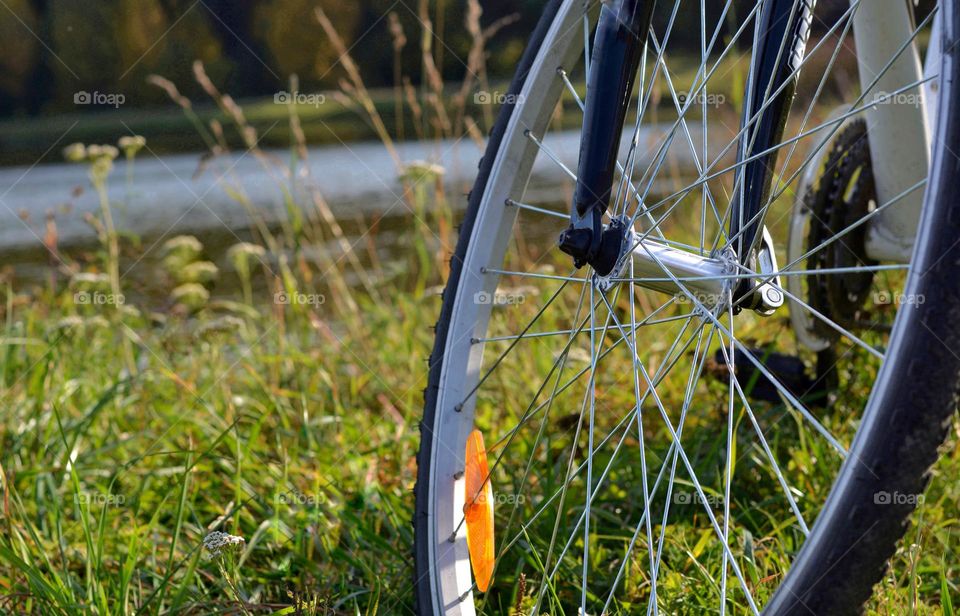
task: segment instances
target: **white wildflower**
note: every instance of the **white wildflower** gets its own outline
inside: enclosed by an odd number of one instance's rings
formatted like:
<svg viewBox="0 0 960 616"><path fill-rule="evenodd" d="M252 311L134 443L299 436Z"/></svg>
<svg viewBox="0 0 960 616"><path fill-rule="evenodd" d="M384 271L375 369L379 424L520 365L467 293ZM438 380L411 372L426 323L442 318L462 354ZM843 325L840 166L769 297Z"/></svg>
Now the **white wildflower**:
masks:
<svg viewBox="0 0 960 616"><path fill-rule="evenodd" d="M221 531L213 531L206 536L203 541L203 546L209 553L211 557L215 557L227 552L239 549L245 544L245 539L239 536L235 536Z"/></svg>

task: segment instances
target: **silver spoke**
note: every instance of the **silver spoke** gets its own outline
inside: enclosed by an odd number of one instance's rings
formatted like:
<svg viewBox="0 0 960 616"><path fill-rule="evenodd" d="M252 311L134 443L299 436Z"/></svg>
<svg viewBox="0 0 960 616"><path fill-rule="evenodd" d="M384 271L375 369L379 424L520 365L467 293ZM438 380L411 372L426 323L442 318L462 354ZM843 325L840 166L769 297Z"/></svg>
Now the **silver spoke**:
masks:
<svg viewBox="0 0 960 616"><path fill-rule="evenodd" d="M615 591L622 578L634 545L644 524L651 525L651 516L649 506L646 506L644 511L628 546L603 608L605 613L613 600ZM697 362L703 340L703 327L701 326L696 333L697 344L693 355L691 372L688 378L688 383L702 370L703 362ZM660 553L659 547L662 543L658 543L651 569L651 582L653 591L648 609L648 614L657 609L655 590L657 575L657 569ZM673 458L674 464L668 484L666 499L668 504L673 484L673 474L675 470L676 452L675 454L676 443L671 443L664 459ZM655 496L667 466L664 462L653 485L650 495L650 500ZM679 430L682 431L686 409L684 407L679 424ZM713 336L712 329L707 345L708 347ZM661 526L663 530L666 526L665 521ZM660 541L664 538L661 530ZM652 538L647 539L652 542Z"/></svg>
<svg viewBox="0 0 960 616"><path fill-rule="evenodd" d="M564 556L572 545L580 526L584 520L584 515L582 512L558 558L557 565L549 576L551 580L556 574ZM598 487L603 484L612 466L629 431L625 429L624 433L619 442L598 481ZM679 353L674 360L663 365L657 376L657 382L663 379L669 371L680 359ZM613 430L619 430L621 426L627 425L632 422L638 412L639 407L635 407L628 414ZM681 355L689 346L702 330L702 322L688 342L678 351ZM686 326L678 335L667 354L667 358L672 354L686 330ZM663 475L663 467L652 489L652 493L655 493ZM577 472L583 469L587 463L583 463ZM649 394L649 389L644 395L643 402ZM630 342L621 336L620 341ZM673 450L673 443L668 453ZM598 493L594 490L594 496ZM645 517L648 512L644 512ZM568 480L572 481L573 477Z"/></svg>
<svg viewBox="0 0 960 616"><path fill-rule="evenodd" d="M605 328L587 328L575 330L562 330L547 332L541 332L523 335L511 335L494 337L479 339L472 339L472 342L476 343L497 342L510 341L522 338L527 340L545 337L550 337L567 335L579 332L590 332L601 331ZM634 326L638 329L645 326L651 326L685 320L689 319L694 316L691 312L680 315L653 320Z"/></svg>
<svg viewBox="0 0 960 616"><path fill-rule="evenodd" d="M835 132L846 119L858 115L871 108L885 103L893 98L925 84L937 77L928 77L909 84L871 102L852 109L834 118L796 135L753 155L739 162L700 178L682 189L667 196L652 205L648 206L647 210L651 211L665 205L672 200L681 199L694 189L706 183L736 170L741 167L787 147L801 140L833 127ZM799 167L803 168L814 157L810 156L806 162ZM728 239L728 243L737 239L733 237Z"/></svg>
<svg viewBox="0 0 960 616"><path fill-rule="evenodd" d="M644 500L644 511L648 512L650 508L650 497L647 480L648 476L644 433L643 426L642 399L640 393L640 382L636 364L631 368L634 384L634 393L637 411L637 425L638 437L640 452L642 488ZM633 348L637 349L637 337L635 297L634 287L632 282L629 286L631 329ZM650 515L646 515L647 550L649 557L651 574L653 572L655 559L653 535ZM651 602L654 607L653 614L657 615L657 602L656 579L651 576ZM623 561L626 562L629 556L629 552ZM631 261L631 275L633 265Z"/></svg>
<svg viewBox="0 0 960 616"><path fill-rule="evenodd" d="M508 199L504 204L508 206L549 216L569 220L570 218L568 213L550 210L543 208L523 203L518 202L512 199Z"/></svg>
<svg viewBox="0 0 960 616"><path fill-rule="evenodd" d="M782 287L776 287L784 295L803 307L821 321L862 348L882 361L885 358L883 354L851 332L823 314L805 301L799 298Z"/></svg>
<svg viewBox="0 0 960 616"><path fill-rule="evenodd" d="M724 519L723 540L725 545L729 546L731 485L733 480L734 461L733 456L733 445L736 437L734 417L735 405L734 387L736 368L734 363L733 342L731 334L730 347L731 351L727 364L727 369L729 373L728 394L725 479L724 484ZM721 592L720 615L724 616L726 612L728 565L727 556L725 551L723 558L721 581ZM728 314L730 333L734 333L734 320L732 291L728 291ZM721 349L725 345L721 344Z"/></svg>
<svg viewBox="0 0 960 616"><path fill-rule="evenodd" d="M850 111L790 138L719 171L703 175L690 185L665 197L659 202L646 209L652 210L674 199L681 199L694 189L750 163L765 157L803 139L833 126L836 131L844 120L875 106L882 104L894 97L914 89L935 78L935 76L927 77L914 82L863 105L859 105L869 92L880 80L932 18L935 10L914 30L910 39L901 46L898 51L880 71L866 91L854 102ZM707 166L707 172L716 167L720 161L753 125L781 91L785 88L791 79L786 79L783 85L775 91L758 111L744 126L733 140L715 158L714 162ZM828 40L829 36L839 25L838 21L791 74L790 78L796 75L815 53L818 48ZM847 11L848 15L856 7L852 5ZM737 238L728 238L728 244ZM809 159L801 167L809 163Z"/></svg>
<svg viewBox="0 0 960 616"><path fill-rule="evenodd" d="M581 583L581 613L586 615L587 587L587 579L589 567L589 553L590 539L589 535L591 518L593 454L595 422L595 385L597 354L594 330L595 326L594 287L591 285L590 294L591 316L590 314L591 328L590 342L591 348L591 372L588 384L589 412L586 486L584 536L583 563L583 571Z"/></svg>
<svg viewBox="0 0 960 616"><path fill-rule="evenodd" d="M666 469L666 459L670 459L670 472L664 504L664 510L661 525L661 531L658 541L653 576L658 578L665 540L667 523L669 516L679 459L676 449L681 446L680 441L688 412L692 402L694 392L705 364L708 354L707 352L711 345L717 328L712 327L708 336L698 363L697 354L701 351L702 335L694 355L694 362L695 370L692 370L687 380L677 431L678 437L676 443L672 443L671 456L669 452L661 469ZM646 613L650 614L649 608Z"/></svg>
<svg viewBox="0 0 960 616"><path fill-rule="evenodd" d="M685 118L681 118L681 126L692 156L693 163L698 174L703 174L703 168L699 154L688 125ZM683 111L668 69L661 56L662 70L672 101L678 113ZM712 193L708 185L704 185L703 198L710 205L718 223L722 226L722 218L718 210ZM654 33L652 31L650 35L655 50L660 50L660 46ZM706 90L702 97L704 108L702 117L706 118ZM703 232L705 220L701 219L701 252L702 254ZM703 162L707 161L706 156Z"/></svg>
<svg viewBox="0 0 960 616"><path fill-rule="evenodd" d="M578 283L587 283L590 279L573 276L562 276L549 274L545 274L533 272L526 272L510 270L506 270L495 268L484 267L480 270L482 274L493 274L503 276L513 276L523 278L530 278L546 280L551 280Z"/></svg>
<svg viewBox="0 0 960 616"><path fill-rule="evenodd" d="M526 129L524 134L530 141L536 145L538 149L554 162L572 181L576 182L577 178L576 174L566 166L552 150L544 145L541 140L529 129Z"/></svg>
<svg viewBox="0 0 960 616"><path fill-rule="evenodd" d="M756 433L766 456L777 479L804 535L809 535L809 529L792 494L789 486L754 414L748 399L744 393L738 379L735 377L734 362L734 350L728 352L722 343L720 347L723 353L725 361L733 375L732 382ZM731 340L731 350L733 345Z"/></svg>
<svg viewBox="0 0 960 616"><path fill-rule="evenodd" d="M635 348L631 347L628 339L627 344L636 359L640 372L647 384L648 390L652 396L673 442L678 444L676 450L683 462L692 483L717 536L722 540L724 536L723 532L718 523L701 484L698 479L695 471L679 440L679 437L670 420L662 401L657 393L653 382L638 355ZM747 600L754 614L759 614L748 585L727 544L724 542L724 552L729 558L731 566L740 583ZM621 329L621 335L627 335L614 314L613 319L616 326Z"/></svg>
<svg viewBox="0 0 960 616"><path fill-rule="evenodd" d="M758 360L754 357L752 353L738 341L732 335L713 314L711 314L708 310L687 287L677 279L652 251L641 243L647 253L663 270L688 298L692 302L714 323L717 328L731 338L743 349L746 356L754 365L780 392L842 456L846 456L847 451L836 439L784 385Z"/></svg>
<svg viewBox="0 0 960 616"><path fill-rule="evenodd" d="M767 275L766 280L773 280L777 277L790 276L807 276L844 274L868 272L903 271L909 270L909 265L899 264L833 268L827 268L812 270L796 270L780 269ZM719 280L738 280L759 278L765 275L758 272L753 271L743 266L739 266L747 273L737 274L728 274L712 276L678 276L677 280L684 282ZM656 282L673 282L670 277L627 277L625 278L612 278L613 282L651 283Z"/></svg>
<svg viewBox="0 0 960 616"><path fill-rule="evenodd" d="M495 449L499 447L509 440L532 416L538 413L548 404L549 400L542 403L527 413L517 426L510 430L507 434L496 441L487 449ZM558 394L564 392L575 384L581 377L589 372L589 366L582 369L572 377L559 389ZM668 302L655 311L644 320L639 323L637 327L643 327L646 321L675 303L676 299L672 298ZM602 353L599 359L601 360L611 353L623 340L618 340ZM584 327L587 321L585 318Z"/></svg>
<svg viewBox="0 0 960 616"><path fill-rule="evenodd" d="M662 143L653 159L641 177L640 184L647 183L643 193L643 198L640 202L646 213L656 208L646 206L645 201L661 168L678 129L680 121L693 106L693 101L702 94L709 80L720 66L728 53L735 48L737 42L755 17L761 5L758 1L729 42L701 83L695 85L680 116L668 132L668 136ZM731 2L727 2L710 46L711 50L721 31L724 17L731 6ZM631 224L638 218L639 210L631 219Z"/></svg>

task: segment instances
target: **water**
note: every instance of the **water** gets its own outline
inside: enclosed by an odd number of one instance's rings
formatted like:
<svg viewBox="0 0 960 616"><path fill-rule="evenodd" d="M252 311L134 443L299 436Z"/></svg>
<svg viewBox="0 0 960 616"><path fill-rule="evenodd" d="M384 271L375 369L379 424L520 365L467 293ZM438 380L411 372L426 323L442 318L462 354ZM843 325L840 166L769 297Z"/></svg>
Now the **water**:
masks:
<svg viewBox="0 0 960 616"><path fill-rule="evenodd" d="M403 199L396 163L381 143L360 143L310 149L307 164L311 180L301 173L294 179L289 178L290 153L285 151L267 152L267 163L252 154L235 154L204 162L199 155L141 156L129 170L125 160L118 160L109 180L109 198L117 230L127 236L123 244L140 243L123 258L124 283L136 293L161 294L163 274L158 247L168 238L189 232L205 244L205 257L224 270L230 269L224 252L237 241L254 241L251 212L273 231L289 220L287 193L310 215L314 207L310 189L319 189L351 243L361 238L356 251L364 262L372 262L370 251L386 264L408 245L412 214ZM88 218L100 214L99 200L88 179L86 166L62 163L0 169L0 254L7 272L12 270L18 285L42 284L66 273L57 271L58 260L47 246L82 261L100 248ZM445 191L456 216L463 212L482 152L480 146L469 140L424 143L414 142L397 144L397 151L402 161L425 160L443 166ZM572 194L572 183L564 170L545 156L538 157L524 201L564 209ZM548 134L543 144L569 169L575 169L579 147L578 132ZM692 169L692 161L681 148L671 152L673 168ZM661 138L664 127L647 127L641 137L640 144L654 144ZM637 168L644 168L653 152L653 148L641 155ZM375 220L376 228L371 236L366 235ZM329 246L335 255L341 252L337 246Z"/></svg>

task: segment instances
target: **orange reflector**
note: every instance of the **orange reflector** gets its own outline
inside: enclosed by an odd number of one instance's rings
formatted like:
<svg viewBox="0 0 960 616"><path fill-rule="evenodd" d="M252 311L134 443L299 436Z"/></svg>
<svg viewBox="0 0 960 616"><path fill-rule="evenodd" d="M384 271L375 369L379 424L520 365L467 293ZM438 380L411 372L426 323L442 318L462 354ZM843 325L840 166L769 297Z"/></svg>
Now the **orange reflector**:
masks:
<svg viewBox="0 0 960 616"><path fill-rule="evenodd" d="M488 477L488 463L482 435L479 430L475 430L467 437L464 474L465 484L465 501L464 510L468 548L472 570L477 587L481 592L485 592L489 586L492 577L495 557L494 542L494 504L492 484Z"/></svg>

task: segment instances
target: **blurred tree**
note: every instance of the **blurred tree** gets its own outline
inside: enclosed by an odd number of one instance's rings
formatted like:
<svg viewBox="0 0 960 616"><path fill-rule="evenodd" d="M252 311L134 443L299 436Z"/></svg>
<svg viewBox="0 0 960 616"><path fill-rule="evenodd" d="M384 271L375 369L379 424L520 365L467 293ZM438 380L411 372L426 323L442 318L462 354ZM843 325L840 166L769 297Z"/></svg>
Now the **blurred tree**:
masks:
<svg viewBox="0 0 960 616"><path fill-rule="evenodd" d="M161 0L120 0L92 3L75 0L60 0L50 3L49 13L52 48L63 62L49 63L56 85L53 103L58 109L73 105L75 92L97 92L123 95L127 105L163 101L162 93L145 85L145 77L151 73L159 73L184 85L189 93L192 80L191 66L194 59L203 59L214 76L222 76L229 67L223 58L220 45L200 7L180 13L171 13Z"/></svg>
<svg viewBox="0 0 960 616"><path fill-rule="evenodd" d="M262 41L269 54L270 63L283 78L294 73L300 77L302 87L331 87L336 85L339 73L331 70L337 60L337 55L323 34L314 14L315 7L322 6L334 22L342 38L353 42L361 11L360 2L343 3L338 0L267 0L258 4L256 11L256 38Z"/></svg>
<svg viewBox="0 0 960 616"><path fill-rule="evenodd" d="M263 0L206 0L201 3L212 31L219 41L224 54L234 67L224 85L227 90L243 93L266 93L274 91L285 81L285 77L268 64L269 58L266 48L256 35L258 9Z"/></svg>
<svg viewBox="0 0 960 616"><path fill-rule="evenodd" d="M232 68L232 63L225 55L201 4L186 5L178 12L170 12L170 3L163 0L119 0L117 42L125 72L120 84L124 89L133 91L134 102L165 102L165 96L156 89L145 85L146 76L155 72L181 85L187 94L196 92L191 64L197 59L203 61L209 74L216 79L223 79Z"/></svg>
<svg viewBox="0 0 960 616"><path fill-rule="evenodd" d="M203 61L209 75L216 80L224 80L234 68L233 62L224 52L222 42L218 39L208 14L203 8L203 3L182 3L178 9L171 12L170 0L119 0L121 7L119 19L123 35L118 35L126 73L122 80L124 87L134 90L136 101L166 102L166 97L155 88L146 86L145 79L150 74L160 74L180 85L185 94L192 95L199 91L194 81L192 67L194 59Z"/></svg>
<svg viewBox="0 0 960 616"><path fill-rule="evenodd" d="M353 0L141 0L4 0L0 13L0 116L73 109L73 95L79 91L123 94L130 105L165 102L162 92L144 85L145 76L156 72L174 81L188 97L198 93L191 70L193 61L200 58L213 81L236 96L265 96L285 87L289 73L299 74L303 88L336 87L340 72L332 69L338 59L313 15L314 6L323 6L335 24L370 87L392 86L395 82L392 41L387 14L394 13L407 38L400 62L403 74L419 85L423 66L420 44L425 31L418 15L420 0ZM520 18L499 32L487 49L486 65L491 80L509 79L540 16L544 0L479 0L484 13L480 23L487 25L509 14ZM468 0L427 0L432 56L448 84L462 80L472 39L463 24ZM682 0L670 39L668 52L700 51L700 12L683 8L700 4L699 0ZM814 37L824 34L850 7L850 0L819 0L813 25ZM723 45L749 12L756 0L734 0L717 45ZM673 14L674 1L657 2L656 24L662 29ZM916 0L917 20L924 18L937 0ZM708 1L708 20L715 24L725 3ZM749 35L739 42L743 53L749 45Z"/></svg>
<svg viewBox="0 0 960 616"><path fill-rule="evenodd" d="M59 60L50 64L56 84L56 97L61 105L72 104L75 94L81 92L93 92L118 93L115 85L118 77L124 70L113 35L116 31L115 6L108 2L89 3L78 0L63 0L49 3L50 35L50 46Z"/></svg>
<svg viewBox="0 0 960 616"><path fill-rule="evenodd" d="M42 21L28 0L6 0L6 11L0 12L0 114L8 115L22 108L29 108L34 78L38 73L37 68L41 61L37 37L42 37ZM47 4L44 2L37 2L34 4Z"/></svg>

